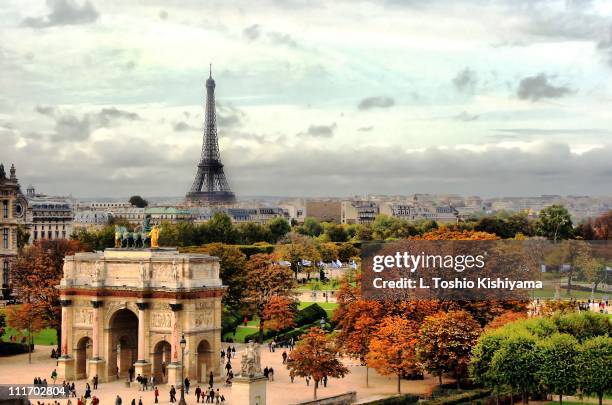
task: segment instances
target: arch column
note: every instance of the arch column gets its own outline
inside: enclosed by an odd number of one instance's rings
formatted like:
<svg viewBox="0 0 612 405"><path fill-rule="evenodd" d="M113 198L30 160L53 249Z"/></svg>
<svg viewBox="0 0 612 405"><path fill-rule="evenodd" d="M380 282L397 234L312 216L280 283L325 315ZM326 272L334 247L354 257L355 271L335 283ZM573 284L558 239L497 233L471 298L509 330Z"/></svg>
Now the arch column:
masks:
<svg viewBox="0 0 612 405"><path fill-rule="evenodd" d="M91 377L98 376L99 382L106 381L106 361L100 357L100 349L102 345L102 333L103 326L102 324L101 309L103 305L103 301L95 300L90 301L93 308L92 325L92 357L88 362L88 375Z"/></svg>
<svg viewBox="0 0 612 405"><path fill-rule="evenodd" d="M137 302L136 304L138 308L138 331L137 360L134 364L135 371L135 375L151 376L151 363L146 360L148 350L146 349L148 341L148 329L147 325L148 311L147 311L149 304L145 302Z"/></svg>
<svg viewBox="0 0 612 405"><path fill-rule="evenodd" d="M75 360L72 354L72 316L73 314L72 301L64 298L60 299L60 300L62 318L61 321L61 342L60 347L61 351L61 355L58 361L58 375L59 379L70 380L75 380Z"/></svg>
<svg viewBox="0 0 612 405"><path fill-rule="evenodd" d="M182 384L181 377L181 369L183 366L180 361L180 350L179 323L180 314L183 308L183 305L179 303L172 303L168 305L172 311L172 318L171 327L172 333L170 341L171 347L171 363L167 366L168 378L168 384L172 384L178 388Z"/></svg>

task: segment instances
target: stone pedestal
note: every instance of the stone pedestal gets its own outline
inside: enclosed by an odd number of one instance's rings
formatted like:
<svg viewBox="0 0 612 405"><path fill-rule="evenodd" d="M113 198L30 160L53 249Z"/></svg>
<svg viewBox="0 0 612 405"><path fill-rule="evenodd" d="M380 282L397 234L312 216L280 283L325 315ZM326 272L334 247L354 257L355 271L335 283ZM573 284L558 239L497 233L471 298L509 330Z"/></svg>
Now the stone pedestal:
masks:
<svg viewBox="0 0 612 405"><path fill-rule="evenodd" d="M134 364L135 373L134 375L136 376L140 374L142 376L148 376L146 377L150 379L151 375L151 363L145 361L145 362L136 361Z"/></svg>
<svg viewBox="0 0 612 405"><path fill-rule="evenodd" d="M178 363L170 363L167 367L167 374L168 378L167 383L169 385L174 385L177 391L182 384L181 373L182 366Z"/></svg>
<svg viewBox="0 0 612 405"><path fill-rule="evenodd" d="M258 376L250 377L244 377L240 376L235 378L232 383L232 400L247 405L266 405L266 394L267 378L262 375Z"/></svg>
<svg viewBox="0 0 612 405"><path fill-rule="evenodd" d="M106 361L100 358L95 359L88 359L88 376L90 376L90 379L97 374L99 383L108 381L107 377L106 368Z"/></svg>
<svg viewBox="0 0 612 405"><path fill-rule="evenodd" d="M58 359L58 367L57 365L58 380L74 381L76 376L75 375L75 359L69 356L63 356Z"/></svg>

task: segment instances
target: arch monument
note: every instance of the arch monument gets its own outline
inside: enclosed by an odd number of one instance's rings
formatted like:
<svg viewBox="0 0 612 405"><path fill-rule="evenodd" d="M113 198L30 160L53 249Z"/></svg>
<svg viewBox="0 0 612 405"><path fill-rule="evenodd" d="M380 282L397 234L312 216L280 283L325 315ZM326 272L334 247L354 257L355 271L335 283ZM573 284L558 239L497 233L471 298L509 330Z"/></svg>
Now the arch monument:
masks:
<svg viewBox="0 0 612 405"><path fill-rule="evenodd" d="M148 376L154 375L159 383L181 384L182 356L184 359L184 375L195 381L208 381L211 370L216 378L220 373L221 327L222 297L225 288L219 277L219 259L205 254L181 254L174 248L140 249L108 249L103 252L79 253L65 258L63 277L59 286L62 309L61 355L58 367L60 378L68 381L97 376L100 382L127 378L130 372ZM181 336L185 336L186 344L183 357L180 345Z"/></svg>

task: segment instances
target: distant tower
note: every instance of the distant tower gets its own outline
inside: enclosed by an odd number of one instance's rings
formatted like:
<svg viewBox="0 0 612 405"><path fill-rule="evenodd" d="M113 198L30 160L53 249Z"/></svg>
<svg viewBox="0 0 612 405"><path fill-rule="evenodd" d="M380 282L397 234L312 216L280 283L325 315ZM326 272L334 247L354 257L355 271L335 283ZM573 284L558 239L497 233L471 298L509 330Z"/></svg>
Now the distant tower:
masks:
<svg viewBox="0 0 612 405"><path fill-rule="evenodd" d="M207 94L205 110L204 137L201 157L193 184L186 196L188 202L205 205L220 204L231 204L235 202L235 195L230 189L229 185L225 176L220 158L216 122L215 100L214 96L215 82L212 77L212 70L210 67L210 75L206 82L206 88Z"/></svg>

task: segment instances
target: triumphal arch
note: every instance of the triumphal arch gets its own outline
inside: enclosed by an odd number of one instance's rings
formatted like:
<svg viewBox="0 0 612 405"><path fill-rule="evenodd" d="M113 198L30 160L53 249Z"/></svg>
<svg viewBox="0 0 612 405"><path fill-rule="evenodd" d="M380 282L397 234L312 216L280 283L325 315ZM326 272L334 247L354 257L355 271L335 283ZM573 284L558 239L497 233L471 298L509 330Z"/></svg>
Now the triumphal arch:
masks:
<svg viewBox="0 0 612 405"><path fill-rule="evenodd" d="M98 377L101 382L128 378L129 372L149 376L154 375L158 383L180 384L182 363L185 366L184 375L192 380L207 381L211 371L216 378L220 370L222 296L225 288L219 277L219 259L205 254L182 254L173 248L117 249L91 253L79 253L65 258L63 277L59 286L62 309L61 355L58 370L61 378L68 380ZM183 335L186 341L184 350L179 346Z"/></svg>

